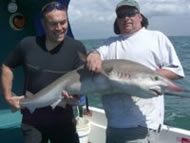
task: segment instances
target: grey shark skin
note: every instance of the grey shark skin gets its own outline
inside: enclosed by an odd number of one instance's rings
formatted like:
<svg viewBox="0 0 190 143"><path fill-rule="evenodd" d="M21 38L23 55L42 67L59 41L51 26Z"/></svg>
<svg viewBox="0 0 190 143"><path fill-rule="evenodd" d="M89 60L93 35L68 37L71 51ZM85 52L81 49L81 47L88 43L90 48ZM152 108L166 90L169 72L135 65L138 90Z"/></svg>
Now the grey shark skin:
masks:
<svg viewBox="0 0 190 143"><path fill-rule="evenodd" d="M143 98L150 98L158 96L163 94L166 88L171 91L179 92L183 90L171 81L159 75L154 71L147 67L132 61L126 60L108 60L103 62L103 67L102 72L98 73L91 72L83 66L77 69L67 73L56 80L52 83L35 94L27 97L21 101L21 107L26 107L32 112L37 108L48 106L52 106L54 109L57 105L61 105L65 106L65 104L59 104L64 102L61 95L62 91L65 90L71 95L77 94L80 95L93 95L95 92L101 95L118 94L125 94L129 96L135 96Z"/></svg>

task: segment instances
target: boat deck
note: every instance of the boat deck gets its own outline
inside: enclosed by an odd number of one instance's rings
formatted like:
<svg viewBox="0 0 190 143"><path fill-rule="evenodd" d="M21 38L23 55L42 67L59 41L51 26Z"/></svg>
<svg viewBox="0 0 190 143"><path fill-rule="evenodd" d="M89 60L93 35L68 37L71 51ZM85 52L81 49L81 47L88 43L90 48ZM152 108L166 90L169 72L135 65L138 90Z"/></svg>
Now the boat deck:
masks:
<svg viewBox="0 0 190 143"><path fill-rule="evenodd" d="M13 113L9 110L7 109L5 110L0 110L0 137L1 141L0 142L3 143L22 143L22 135L20 127L21 117L21 116L20 112L17 112Z"/></svg>
<svg viewBox="0 0 190 143"><path fill-rule="evenodd" d="M17 112L13 113L9 110L5 109L7 110L0 110L0 135L1 143L22 143L22 133L20 127L21 118L22 116L20 112ZM88 119L89 122L90 120L90 135L88 131L88 141L90 141L90 143L103 143L105 142L105 138L106 120L104 112L102 109L91 107L90 109L92 112L92 116L85 116L84 119ZM173 127L168 126L164 125L160 135L159 143L190 143L190 131ZM79 133L80 139L81 140L86 140L83 135ZM80 143L87 143L87 141L83 141Z"/></svg>

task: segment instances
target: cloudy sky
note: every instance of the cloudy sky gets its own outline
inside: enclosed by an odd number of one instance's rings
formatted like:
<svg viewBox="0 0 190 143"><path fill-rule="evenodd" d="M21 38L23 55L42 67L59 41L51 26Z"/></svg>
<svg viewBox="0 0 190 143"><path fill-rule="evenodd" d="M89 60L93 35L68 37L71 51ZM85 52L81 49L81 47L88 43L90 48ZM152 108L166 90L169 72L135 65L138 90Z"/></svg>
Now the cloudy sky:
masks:
<svg viewBox="0 0 190 143"><path fill-rule="evenodd" d="M115 12L115 5L121 0L71 0L69 7L69 17L72 29L74 34L76 38L81 39L89 39L106 38L110 36L114 35L113 30L113 23L116 17ZM158 30L164 33L169 36L173 36L190 35L190 0L136 0L140 5L141 11L149 20L149 29Z"/></svg>

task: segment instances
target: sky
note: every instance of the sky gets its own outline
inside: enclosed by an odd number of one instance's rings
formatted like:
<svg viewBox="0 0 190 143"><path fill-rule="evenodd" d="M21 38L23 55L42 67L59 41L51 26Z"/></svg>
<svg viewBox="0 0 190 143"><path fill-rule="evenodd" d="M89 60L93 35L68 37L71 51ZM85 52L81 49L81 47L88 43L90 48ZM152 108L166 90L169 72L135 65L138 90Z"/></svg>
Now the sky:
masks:
<svg viewBox="0 0 190 143"><path fill-rule="evenodd" d="M113 24L116 17L115 10L116 5L121 0L71 0L68 10L70 24L75 37L78 39L96 39L107 38L114 35L113 30ZM185 36L190 35L190 0L137 0L140 6L141 13L143 13L149 20L149 25L148 29L153 30L158 30L162 32L168 36Z"/></svg>

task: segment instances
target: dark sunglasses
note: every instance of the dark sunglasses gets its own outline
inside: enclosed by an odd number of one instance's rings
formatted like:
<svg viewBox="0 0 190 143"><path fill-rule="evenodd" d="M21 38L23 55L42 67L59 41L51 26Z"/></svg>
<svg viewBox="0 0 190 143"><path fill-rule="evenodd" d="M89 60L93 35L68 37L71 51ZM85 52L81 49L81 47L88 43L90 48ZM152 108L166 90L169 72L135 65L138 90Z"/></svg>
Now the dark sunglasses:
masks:
<svg viewBox="0 0 190 143"><path fill-rule="evenodd" d="M56 2L53 2L49 3L43 7L42 6L41 12L44 13L49 12L55 9L61 10L65 10L66 9L64 5L62 3Z"/></svg>
<svg viewBox="0 0 190 143"><path fill-rule="evenodd" d="M121 12L119 13L118 11L117 16L117 18L121 19L122 18L129 17L133 17L140 12L136 11L137 10L129 10L125 12Z"/></svg>

